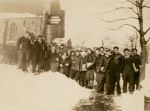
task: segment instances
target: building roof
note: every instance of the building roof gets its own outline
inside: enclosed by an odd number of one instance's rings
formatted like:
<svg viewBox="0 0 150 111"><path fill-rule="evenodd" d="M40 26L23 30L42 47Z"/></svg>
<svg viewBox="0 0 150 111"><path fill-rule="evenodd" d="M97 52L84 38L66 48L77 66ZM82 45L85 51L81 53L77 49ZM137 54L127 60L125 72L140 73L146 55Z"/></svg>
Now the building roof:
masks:
<svg viewBox="0 0 150 111"><path fill-rule="evenodd" d="M36 15L28 13L0 13L0 19L11 18L23 18L36 17Z"/></svg>

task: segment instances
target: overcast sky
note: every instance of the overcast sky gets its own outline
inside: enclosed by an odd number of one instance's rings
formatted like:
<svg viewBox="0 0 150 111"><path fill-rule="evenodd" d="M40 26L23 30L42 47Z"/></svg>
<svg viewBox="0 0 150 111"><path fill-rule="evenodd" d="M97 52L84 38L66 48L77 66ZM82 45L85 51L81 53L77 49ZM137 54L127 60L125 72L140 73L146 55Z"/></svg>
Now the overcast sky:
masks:
<svg viewBox="0 0 150 111"><path fill-rule="evenodd" d="M74 44L78 41L75 41L76 37L80 37L82 38L85 36L89 36L89 40L88 41L85 45L92 47L93 46L99 46L101 45L101 41L104 37L109 36L118 43L118 45L122 46L123 45L127 35L128 36L135 34L135 30L130 27L127 26L115 31L109 30L109 29L113 28L117 28L123 24L126 23L137 26L138 28L138 21L134 20L135 19L111 23L107 23L101 20L101 19L108 20L122 19L123 18L131 17L135 16L136 17L132 11L128 10L115 11L110 13L100 14L100 13L112 10L118 7L129 6L132 4L126 3L120 3L120 2L125 0L60 0L61 9L66 11L65 26L65 34L66 38L72 38L74 43ZM38 15L42 13L41 9L43 9L43 2L45 0L0 0L0 12L7 11L11 12L11 9L15 7L17 13L18 12L20 11L25 12L28 10L32 12L33 13ZM148 10L144 10L144 30L146 30L150 25L150 21L149 23L150 17L150 9L146 9ZM148 37L150 34L149 32L146 36ZM21 11L19 7L23 7ZM150 0L145 0L145 2L150 1Z"/></svg>
<svg viewBox="0 0 150 111"><path fill-rule="evenodd" d="M80 35L81 35L81 37L88 34L89 35L91 39L86 43L86 45L91 46L96 46L101 45L101 39L105 37L106 36L110 36L114 39L115 39L118 44L118 45L122 45L124 42L124 38L125 40L127 35L129 36L135 34L135 30L127 26L115 31L109 30L111 28L117 28L121 25L125 23L130 23L128 24L134 25L138 27L138 21L134 20L135 19L118 22L112 23L107 23L101 20L101 19L108 20L108 21L111 20L120 19L130 17L136 17L132 11L127 10L115 11L111 13L101 14L96 14L112 10L118 7L129 6L132 4L124 3L119 3L122 1L120 0L75 0L66 0L60 0L60 1L62 8L66 10L66 37L75 38ZM148 11L150 14L150 9L146 10L144 10L144 17L148 20L150 19L147 15ZM144 21L145 31L147 27L150 26L150 22Z"/></svg>

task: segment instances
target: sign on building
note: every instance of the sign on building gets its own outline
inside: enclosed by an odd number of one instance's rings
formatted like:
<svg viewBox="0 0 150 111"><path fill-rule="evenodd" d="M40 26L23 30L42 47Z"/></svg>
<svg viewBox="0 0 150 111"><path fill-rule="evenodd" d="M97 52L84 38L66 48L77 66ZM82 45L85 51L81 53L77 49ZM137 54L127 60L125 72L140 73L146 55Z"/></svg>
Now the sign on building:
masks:
<svg viewBox="0 0 150 111"><path fill-rule="evenodd" d="M48 15L48 19L47 24L50 25L59 25L61 20L60 16L54 16L50 15L49 17Z"/></svg>

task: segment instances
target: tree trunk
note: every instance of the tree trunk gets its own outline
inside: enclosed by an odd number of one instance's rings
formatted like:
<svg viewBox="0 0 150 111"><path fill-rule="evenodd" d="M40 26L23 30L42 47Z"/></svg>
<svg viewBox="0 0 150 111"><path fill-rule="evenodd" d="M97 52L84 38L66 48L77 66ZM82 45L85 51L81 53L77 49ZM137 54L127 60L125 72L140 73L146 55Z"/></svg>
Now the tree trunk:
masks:
<svg viewBox="0 0 150 111"><path fill-rule="evenodd" d="M142 66L140 71L140 75L139 82L143 81L145 78L145 73L146 59L146 43L141 43L141 64Z"/></svg>
<svg viewBox="0 0 150 111"><path fill-rule="evenodd" d="M142 86L140 84L145 78L145 73L146 59L146 42L144 36L145 34L143 30L143 8L142 3L143 3L141 0L138 9L139 7L139 25L140 31L139 32L140 38L141 52L141 64L142 66L140 70L139 82L139 86ZM139 91L140 89L142 87L139 87Z"/></svg>

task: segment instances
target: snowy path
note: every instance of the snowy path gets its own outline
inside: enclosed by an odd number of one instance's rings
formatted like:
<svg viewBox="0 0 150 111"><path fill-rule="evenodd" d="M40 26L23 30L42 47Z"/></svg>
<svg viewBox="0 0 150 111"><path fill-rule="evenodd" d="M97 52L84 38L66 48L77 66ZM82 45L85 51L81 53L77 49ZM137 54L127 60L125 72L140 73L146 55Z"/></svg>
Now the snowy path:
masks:
<svg viewBox="0 0 150 111"><path fill-rule="evenodd" d="M70 79L59 73L50 73L52 72L47 73L43 73L39 75L28 74L24 75L23 71L18 71L15 66L4 65L0 65L0 111L69 111L74 105L74 104L78 103L80 99L88 99L92 91L81 87L74 81Z"/></svg>
<svg viewBox="0 0 150 111"><path fill-rule="evenodd" d="M98 103L98 108L100 104L102 109L106 106L110 104L114 107L116 106L123 111L144 111L144 95L150 97L150 78L149 71L150 65L147 65L146 72L146 78L142 83L143 87L141 91L137 91L132 95L128 94L122 94L122 97L117 97L113 96L110 101L104 98L104 100L100 97L102 96L97 96L98 98L96 101L94 100L91 101L88 99L91 94L91 90L80 87L74 80L69 79L62 74L58 73L43 73L39 75L28 74L24 75L25 73L16 69L16 66L4 65L0 64L0 111L71 111L72 109L75 105L79 105L79 107L84 105L88 105L88 107L90 107ZM83 111L81 110L76 110L79 111ZM122 80L121 83L122 85Z"/></svg>

